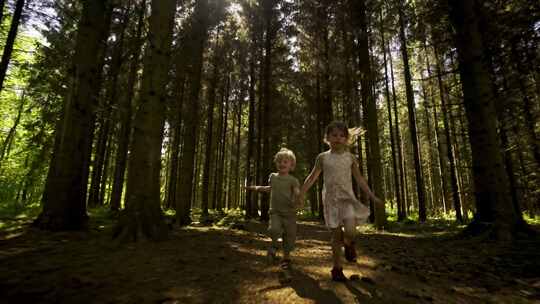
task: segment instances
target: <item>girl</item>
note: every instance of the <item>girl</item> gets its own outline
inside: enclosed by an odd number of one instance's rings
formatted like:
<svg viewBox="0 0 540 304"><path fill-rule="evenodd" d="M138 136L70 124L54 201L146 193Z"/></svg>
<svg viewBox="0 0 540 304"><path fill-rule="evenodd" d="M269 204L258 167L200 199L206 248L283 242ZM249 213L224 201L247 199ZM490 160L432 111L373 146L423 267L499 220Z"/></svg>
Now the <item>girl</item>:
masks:
<svg viewBox="0 0 540 304"><path fill-rule="evenodd" d="M353 191L351 174L362 190L377 204L382 204L382 201L375 196L360 173L357 160L348 150L349 140L357 135L359 129L355 129L352 137L347 127L343 122L335 121L327 126L325 134L325 142L330 146L330 150L321 153L317 156L314 168L305 180L300 192L300 199L303 199L304 195L317 179L322 171L324 173L323 202L325 223L332 233L332 245L333 267L331 271L332 281L345 281L341 260L341 246L344 245L346 259L351 262L356 261L356 253L354 245L354 238L357 224L365 221L368 217L370 212L368 208L359 202ZM343 235L342 226L345 231Z"/></svg>

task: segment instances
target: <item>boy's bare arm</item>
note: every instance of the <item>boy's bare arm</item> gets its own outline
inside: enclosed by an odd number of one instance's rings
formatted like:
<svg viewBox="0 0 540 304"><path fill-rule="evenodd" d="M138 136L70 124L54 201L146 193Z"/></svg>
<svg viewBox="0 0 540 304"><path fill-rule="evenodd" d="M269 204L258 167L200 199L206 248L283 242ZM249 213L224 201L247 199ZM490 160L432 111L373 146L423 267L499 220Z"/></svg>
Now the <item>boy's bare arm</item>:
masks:
<svg viewBox="0 0 540 304"><path fill-rule="evenodd" d="M249 190L260 192L270 192L271 190L271 186L247 186L245 187L248 191Z"/></svg>

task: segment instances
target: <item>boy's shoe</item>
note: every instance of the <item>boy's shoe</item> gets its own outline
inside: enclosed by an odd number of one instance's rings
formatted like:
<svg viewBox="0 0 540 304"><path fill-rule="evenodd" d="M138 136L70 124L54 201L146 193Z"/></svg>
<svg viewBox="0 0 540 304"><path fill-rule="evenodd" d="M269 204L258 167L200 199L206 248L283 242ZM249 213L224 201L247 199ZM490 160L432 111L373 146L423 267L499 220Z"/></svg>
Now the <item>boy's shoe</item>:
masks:
<svg viewBox="0 0 540 304"><path fill-rule="evenodd" d="M346 260L350 262L356 262L357 258L357 255L355 247L354 242L352 242L348 245L344 245L345 251L344 250Z"/></svg>
<svg viewBox="0 0 540 304"><path fill-rule="evenodd" d="M347 281L347 279L345 275L343 273L343 268L339 267L333 267L331 271L332 280L338 282L343 282Z"/></svg>
<svg viewBox="0 0 540 304"><path fill-rule="evenodd" d="M289 270L291 267L291 260L288 258L286 258L282 260L281 265L280 265L283 270Z"/></svg>
<svg viewBox="0 0 540 304"><path fill-rule="evenodd" d="M269 249L268 247L267 255L268 261L271 263L275 263L279 260L278 259L276 252L276 249L272 247L270 247Z"/></svg>

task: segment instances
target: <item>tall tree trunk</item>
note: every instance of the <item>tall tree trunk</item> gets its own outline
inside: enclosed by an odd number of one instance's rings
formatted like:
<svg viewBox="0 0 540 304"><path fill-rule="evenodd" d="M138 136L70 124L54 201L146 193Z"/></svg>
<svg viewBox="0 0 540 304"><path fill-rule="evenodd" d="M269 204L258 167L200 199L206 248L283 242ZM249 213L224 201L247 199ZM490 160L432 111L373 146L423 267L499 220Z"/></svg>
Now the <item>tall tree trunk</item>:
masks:
<svg viewBox="0 0 540 304"><path fill-rule="evenodd" d="M262 102L263 106L263 132L264 132L262 157L263 167L263 172L262 176L266 179L269 175L272 169L272 152L270 148L272 143L271 140L274 129L272 125L272 110L273 110L271 97L272 85L272 60L273 52L272 48L276 34L276 29L273 23L274 15L274 1L270 0L263 0L263 13L265 25L265 33L264 44L265 54L264 54L262 87L263 93L263 98ZM261 220L265 221L269 220L269 195L266 194L262 196L261 205Z"/></svg>
<svg viewBox="0 0 540 304"><path fill-rule="evenodd" d="M98 1L84 1L82 16L79 25L75 52L70 77L69 91L64 103L61 120L58 122L55 137L54 151L52 157L42 198L43 210L34 223L38 228L54 230L79 229L86 227L88 216L86 210L86 193L90 150L93 136L94 114L97 103L97 96L100 89L101 71L101 59L99 55L104 54L102 50L105 46L108 25L110 21L107 7L110 3L105 0Z"/></svg>
<svg viewBox="0 0 540 304"><path fill-rule="evenodd" d="M88 204L90 206L96 206L101 205L100 200L103 190L100 186L102 183L103 174L106 169L104 160L108 152L107 148L111 135L111 122L113 110L116 106L116 101L118 93L118 86L120 70L123 63L123 55L125 31L129 20L130 10L130 3L124 10L124 15L122 20L115 35L118 39L113 49L109 73L109 83L103 107L98 112L101 116L99 120L101 126L99 131L94 159Z"/></svg>
<svg viewBox="0 0 540 304"><path fill-rule="evenodd" d="M17 34L22 14L23 9L25 4L25 0L17 0L8 35L4 48L1 61L0 62L0 92L2 91L4 82L9 64L13 50L15 41ZM2 0L0 9L3 13L3 6L4 4ZM1 23L1 17L0 19L0 25Z"/></svg>
<svg viewBox="0 0 540 304"><path fill-rule="evenodd" d="M166 204L166 208L176 208L179 197L179 187L180 175L179 177L180 167L179 169L182 134L182 125L184 100L186 91L187 74L186 71L187 60L185 57L187 56L185 48L175 54L175 82L172 103L173 118L171 122L171 128L174 128L172 143L169 175L168 194Z"/></svg>
<svg viewBox="0 0 540 304"><path fill-rule="evenodd" d="M437 105L435 99L434 94L431 94L431 106L433 110L435 142L436 143L438 164L439 164L438 168L439 186L440 187L443 212L446 213L448 212L446 195L448 192L448 188L446 176L446 162L444 158L443 148L441 142L440 137L440 131L438 125L439 119L437 111ZM424 51L426 54L426 63L428 76L428 80L432 78L431 65L429 61L428 50L426 41L424 41ZM437 69L437 79L442 76ZM442 77L440 82L439 80L439 90L442 83Z"/></svg>
<svg viewBox="0 0 540 304"><path fill-rule="evenodd" d="M355 11L358 15L359 64L360 73L361 93L362 101L365 106L364 111L364 118L367 119L367 138L369 139L368 156L368 167L371 174L369 180L372 181L372 187L377 196L384 200L382 173L382 167L380 151L377 113L377 109L375 99L371 91L373 83L372 76L373 75L370 62L368 35L368 30L365 0L359 0ZM386 216L384 208L377 205L374 206L375 216L375 224L379 229L383 227L386 221Z"/></svg>
<svg viewBox="0 0 540 304"><path fill-rule="evenodd" d="M209 83L208 96L207 118L206 133L206 143L205 147L206 151L204 155L205 160L203 165L202 196L201 205L202 217L206 218L208 215L208 207L210 184L210 175L213 152L213 132L214 112L216 97L216 86L218 86L220 69L219 65L221 60L219 53L221 52L218 45L218 41L219 31L216 37L216 43L213 56L213 73Z"/></svg>
<svg viewBox="0 0 540 304"><path fill-rule="evenodd" d="M230 77L228 74L226 79L225 89L222 95L223 113L221 113L222 117L221 121L222 125L220 129L221 130L220 137L221 142L219 157L217 167L218 168L216 177L217 181L217 204L216 204L218 212L222 212L224 207L224 202L223 195L225 190L224 186L224 181L226 177L225 170L225 161L227 158L226 153L228 125L229 100L230 86Z"/></svg>
<svg viewBox="0 0 540 304"><path fill-rule="evenodd" d="M384 76L385 86L385 95L388 112L389 131L391 142L391 148L392 164L394 180L395 190L396 204L399 210L402 205L400 191L399 177L396 156L396 147L394 133L394 128L392 118L392 110L390 97L388 75L387 66L387 62L386 45L385 38L382 15L382 9L381 7L380 16L380 20L381 28L380 32L381 38L381 46L383 53ZM395 113L396 117L399 114Z"/></svg>
<svg viewBox="0 0 540 304"><path fill-rule="evenodd" d="M434 179L435 171L433 164L432 141L432 132L430 120L430 114L428 108L428 99L429 99L426 87L426 81L422 79L421 88L422 88L424 115L425 131L427 135L428 154L427 158L428 162L428 169L427 167L428 175L428 185L427 185L430 194L428 200L429 204L427 205L430 206L432 212L434 211L435 193L436 193L433 180Z"/></svg>
<svg viewBox="0 0 540 304"><path fill-rule="evenodd" d="M450 166L450 171L452 194L454 205L454 209L456 213L456 220L462 223L463 219L461 209L461 199L459 195L459 189L458 184L456 164L452 141L450 133L450 128L447 116L452 114L448 112L446 104L446 96L448 95L446 92L446 87L442 79L442 74L441 61L439 57L437 49L435 49L436 70L440 93L441 107L441 113L443 121L446 140L447 156L449 160Z"/></svg>
<svg viewBox="0 0 540 304"><path fill-rule="evenodd" d="M174 20L176 9L176 0L153 0L151 4L151 14L149 21L148 47L145 52L139 106L135 115L132 148L129 158L129 168L126 192L126 208L115 228L114 236L122 240L136 241L141 238L160 239L166 237L167 227L164 221L160 203L160 193L161 155L165 115L166 87L168 80L168 71L171 55L171 46Z"/></svg>
<svg viewBox="0 0 540 304"><path fill-rule="evenodd" d="M208 4L207 0L198 0L195 7L191 38L187 41L191 44L189 55L192 59L191 64L187 67L189 80L189 92L185 112L191 114L185 116L184 122L183 153L181 163L180 186L178 187L176 211L177 222L181 225L186 225L191 222L190 209L191 209L196 155L195 153L197 144L199 126L200 106L199 93L201 85L201 80L204 48L207 39L208 15Z"/></svg>
<svg viewBox="0 0 540 304"><path fill-rule="evenodd" d="M472 151L473 167L476 202L477 211L472 222L468 226L464 233L474 235L486 233L500 240L508 240L513 239L520 228L527 227L520 214L516 212L511 203L508 179L505 172L500 142L497 133L497 120L488 71L485 65L484 48L483 41L479 28L478 19L480 12L477 6L477 1L461 0L449 1L450 17L456 31L455 36L459 62L459 67L466 111L469 125L469 132Z"/></svg>
<svg viewBox="0 0 540 304"><path fill-rule="evenodd" d="M400 24L399 34L401 45L401 51L404 68L404 73L406 92L410 134L413 147L413 155L415 171L416 187L418 198L419 221L424 223L427 218L425 200L425 192L421 166L420 153L417 131L414 96L412 84L412 79L409 64L409 60L407 48L407 41L405 33L404 7L404 2L400 1L398 5L399 7L399 26Z"/></svg>
<svg viewBox="0 0 540 304"><path fill-rule="evenodd" d="M130 141L132 113L132 103L135 87L137 80L137 74L140 64L140 55L142 48L142 43L141 39L144 23L144 18L146 7L146 0L141 0L138 10L138 20L135 38L135 46L131 57L127 85L127 92L121 98L121 103L119 106L119 111L120 129L118 139L118 149L115 160L115 167L113 183L110 201L110 207L112 211L118 211L120 207L127 161L128 149Z"/></svg>
<svg viewBox="0 0 540 304"><path fill-rule="evenodd" d="M399 114L397 106L397 100L394 77L393 65L393 61L389 44L387 53L389 57L388 60L390 64L390 73L391 79L392 95L394 115L394 122L396 130L396 146L398 154L398 160L400 183L400 193L402 206L398 206L398 221L403 221L407 216L405 205L407 204L406 199L406 195L407 189L405 181L405 166L403 154L403 149L402 140L399 122Z"/></svg>
<svg viewBox="0 0 540 304"><path fill-rule="evenodd" d="M256 35L252 32L251 49L251 53L249 61L249 86L248 133L246 163L246 185L253 185L256 180L255 176L253 160L254 156L255 136L256 138L255 129L255 117L257 114L255 110L255 50L256 52L255 43ZM245 190L246 204L246 218L255 218L257 213L256 197L252 191Z"/></svg>

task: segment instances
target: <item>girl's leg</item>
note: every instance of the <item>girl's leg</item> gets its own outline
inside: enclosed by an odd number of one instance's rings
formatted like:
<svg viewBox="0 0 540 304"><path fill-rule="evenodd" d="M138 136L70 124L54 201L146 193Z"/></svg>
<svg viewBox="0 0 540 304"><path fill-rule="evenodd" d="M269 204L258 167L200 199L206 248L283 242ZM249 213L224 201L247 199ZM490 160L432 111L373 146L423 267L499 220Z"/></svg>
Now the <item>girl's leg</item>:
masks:
<svg viewBox="0 0 540 304"><path fill-rule="evenodd" d="M356 221L353 219L346 219L344 222L344 231L345 229L343 241L345 249L345 257L347 261L351 262L355 262L357 257L356 251L354 243L355 238L356 234L356 224L355 226Z"/></svg>
<svg viewBox="0 0 540 304"><path fill-rule="evenodd" d="M356 229L355 220L352 218L348 219L344 219L344 236L343 241L345 246L348 246L354 243L355 238L356 234Z"/></svg>
<svg viewBox="0 0 540 304"><path fill-rule="evenodd" d="M341 258L341 248L343 243L342 240L342 231L341 227L337 227L339 228L332 229L332 247L333 263L334 265L331 271L332 280L342 282L346 281L347 279L343 273Z"/></svg>

